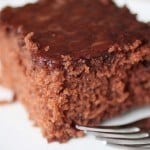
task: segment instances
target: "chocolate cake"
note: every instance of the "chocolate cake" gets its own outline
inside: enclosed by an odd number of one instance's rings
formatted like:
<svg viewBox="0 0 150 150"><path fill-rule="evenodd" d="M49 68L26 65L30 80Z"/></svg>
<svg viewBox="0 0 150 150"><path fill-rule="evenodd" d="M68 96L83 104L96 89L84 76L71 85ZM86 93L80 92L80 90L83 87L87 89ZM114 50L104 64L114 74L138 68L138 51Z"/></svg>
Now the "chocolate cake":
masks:
<svg viewBox="0 0 150 150"><path fill-rule="evenodd" d="M84 134L75 128L75 124L82 125L88 125L93 126L98 124L103 120L120 114L132 108L150 104L150 29L149 25L137 21L135 15L131 15L127 8L119 8L112 2L108 0L42 0L34 4L29 4L23 7L15 8L6 7L0 14L0 58L2 66L2 76L1 83L14 91L17 97L24 105L29 113L30 117L42 130L45 137L50 141L55 141L64 142L73 137L79 137Z"/></svg>

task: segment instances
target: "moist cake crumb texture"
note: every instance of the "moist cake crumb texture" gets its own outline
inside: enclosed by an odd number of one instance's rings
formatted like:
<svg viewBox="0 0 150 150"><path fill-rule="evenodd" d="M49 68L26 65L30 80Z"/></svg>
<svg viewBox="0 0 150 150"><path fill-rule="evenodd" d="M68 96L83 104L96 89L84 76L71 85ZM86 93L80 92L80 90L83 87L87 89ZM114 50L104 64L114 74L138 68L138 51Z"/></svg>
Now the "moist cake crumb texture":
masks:
<svg viewBox="0 0 150 150"><path fill-rule="evenodd" d="M120 114L132 108L138 107L150 104L150 29L149 25L136 21L135 15L131 15L127 8L117 8L114 3L108 0L60 0L42 0L34 4L29 4L23 7L16 8L6 7L0 14L0 60L2 64L2 84L12 89L29 113L30 119L32 119L36 125L40 127L44 135L49 142L54 141L65 142L73 137L80 137L84 135L83 132L75 129L75 124L95 126L104 120Z"/></svg>

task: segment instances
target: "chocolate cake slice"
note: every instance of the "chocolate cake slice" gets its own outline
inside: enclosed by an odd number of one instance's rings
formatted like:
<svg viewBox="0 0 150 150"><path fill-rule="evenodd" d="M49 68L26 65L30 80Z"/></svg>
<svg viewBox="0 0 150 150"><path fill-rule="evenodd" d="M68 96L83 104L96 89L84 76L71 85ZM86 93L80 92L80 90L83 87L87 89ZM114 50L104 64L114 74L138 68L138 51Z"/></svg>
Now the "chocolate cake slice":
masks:
<svg viewBox="0 0 150 150"><path fill-rule="evenodd" d="M64 142L73 137L81 137L83 133L75 129L75 124L84 125L89 125L93 126L98 124L103 120L115 116L132 108L150 104L150 27L146 24L136 21L136 17L129 12L127 8L117 8L114 3L108 0L43 0L33 4L29 4L23 7L15 8L6 7L0 14L0 58L2 66L2 84L12 89L15 93L18 99L23 103L30 115L30 117L42 130L45 137L50 141L55 141Z"/></svg>

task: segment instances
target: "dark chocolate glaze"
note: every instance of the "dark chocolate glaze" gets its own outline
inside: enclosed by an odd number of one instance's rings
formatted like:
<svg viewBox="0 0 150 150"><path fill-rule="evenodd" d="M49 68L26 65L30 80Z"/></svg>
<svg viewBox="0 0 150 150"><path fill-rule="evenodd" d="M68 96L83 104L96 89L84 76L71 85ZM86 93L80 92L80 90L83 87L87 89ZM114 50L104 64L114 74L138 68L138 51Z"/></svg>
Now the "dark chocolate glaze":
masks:
<svg viewBox="0 0 150 150"><path fill-rule="evenodd" d="M139 40L149 45L150 41L150 27L146 24L137 22L135 16L130 14L127 8L117 8L111 1L107 0L42 0L35 4L29 4L23 7L17 8L12 8L8 7L4 9L1 13L0 18L1 22L10 30L18 34L23 34L24 37L29 33L33 32L34 33L30 38L31 41L37 45L38 49L35 53L34 51L33 57L36 62L49 62L49 64L60 61L62 55L69 55L74 59L85 58L89 59L92 57L97 57L101 55L105 52L111 47L115 44L118 44L120 47L126 44L132 44L135 40Z"/></svg>

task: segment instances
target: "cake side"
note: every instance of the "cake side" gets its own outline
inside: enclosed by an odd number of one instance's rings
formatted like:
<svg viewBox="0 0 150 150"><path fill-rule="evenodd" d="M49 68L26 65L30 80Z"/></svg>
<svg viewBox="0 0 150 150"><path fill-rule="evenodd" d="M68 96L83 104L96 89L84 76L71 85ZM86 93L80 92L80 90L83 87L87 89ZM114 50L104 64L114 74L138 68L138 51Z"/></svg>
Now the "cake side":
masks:
<svg viewBox="0 0 150 150"><path fill-rule="evenodd" d="M73 137L80 137L84 135L82 131L78 131L74 128L68 123L63 121L63 118L58 106L58 101L61 101L61 98L58 93L60 93L62 89L62 85L64 80L64 76L62 70L58 69L53 70L49 70L47 66L43 67L36 66L32 63L31 54L30 52L32 51L33 45L29 44L30 36L26 36L23 40L25 45L21 48L19 42L22 38L9 32L2 27L0 29L0 37L1 41L0 48L0 58L2 66L1 75L2 73L1 80L1 84L13 90L16 97L25 107L29 114L29 118L33 121L34 125L39 126L41 129L43 134L47 139L49 141L55 141L64 142ZM60 129L60 126L64 127Z"/></svg>

